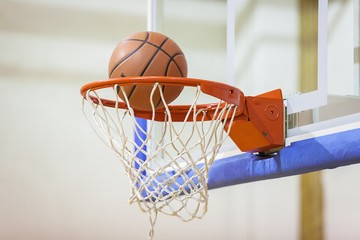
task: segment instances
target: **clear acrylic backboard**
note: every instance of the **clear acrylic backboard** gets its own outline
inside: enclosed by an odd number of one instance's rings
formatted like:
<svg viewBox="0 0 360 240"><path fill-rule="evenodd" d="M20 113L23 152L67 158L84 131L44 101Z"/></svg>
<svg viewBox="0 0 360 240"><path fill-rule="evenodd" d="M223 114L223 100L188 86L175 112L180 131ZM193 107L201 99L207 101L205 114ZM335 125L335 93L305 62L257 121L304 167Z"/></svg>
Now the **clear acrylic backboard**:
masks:
<svg viewBox="0 0 360 240"><path fill-rule="evenodd" d="M287 112L286 123L286 151L297 151L294 143L305 140L316 141L318 137L349 131L356 130L360 127L359 68L359 6L358 1L342 3L324 0L314 1L252 1L248 0L240 1L233 0L223 1L200 1L186 0L184 1L161 1L157 17L158 30L177 40L187 57L189 68L189 76L224 82L238 87L247 95L254 95L278 88L282 89ZM243 161L243 156L229 140L219 155L219 159L229 158L233 161ZM319 170L319 167L309 167L307 171Z"/></svg>

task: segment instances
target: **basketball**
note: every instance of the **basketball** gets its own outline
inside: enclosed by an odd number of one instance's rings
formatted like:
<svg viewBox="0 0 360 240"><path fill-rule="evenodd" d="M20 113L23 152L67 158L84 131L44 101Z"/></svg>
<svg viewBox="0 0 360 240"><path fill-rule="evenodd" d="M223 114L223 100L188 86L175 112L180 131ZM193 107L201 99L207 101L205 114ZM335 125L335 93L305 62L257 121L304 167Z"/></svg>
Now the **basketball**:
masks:
<svg viewBox="0 0 360 240"><path fill-rule="evenodd" d="M187 63L184 54L178 45L170 38L162 34L155 32L140 32L132 35L119 43L112 53L109 64L109 78L127 77L136 76L162 76L187 77ZM124 86L124 91L132 108L140 110L152 110L150 98L153 85L142 85ZM162 85L161 87L166 105L175 100L183 90L183 86L176 86ZM164 106L159 90L157 88L152 97L152 101L156 109ZM125 102L125 97L119 87L118 94L121 99Z"/></svg>

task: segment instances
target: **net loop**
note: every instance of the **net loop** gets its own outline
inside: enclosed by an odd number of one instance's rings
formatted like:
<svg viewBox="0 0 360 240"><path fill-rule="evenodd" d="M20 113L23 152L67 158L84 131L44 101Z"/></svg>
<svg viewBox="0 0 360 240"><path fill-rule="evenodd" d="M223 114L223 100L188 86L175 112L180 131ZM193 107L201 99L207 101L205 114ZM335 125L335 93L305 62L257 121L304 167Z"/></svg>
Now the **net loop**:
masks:
<svg viewBox="0 0 360 240"><path fill-rule="evenodd" d="M150 211L149 213L149 217L150 227L149 234L148 236L149 240L152 240L154 237L155 230L155 226L157 218L157 212L156 210L154 211Z"/></svg>

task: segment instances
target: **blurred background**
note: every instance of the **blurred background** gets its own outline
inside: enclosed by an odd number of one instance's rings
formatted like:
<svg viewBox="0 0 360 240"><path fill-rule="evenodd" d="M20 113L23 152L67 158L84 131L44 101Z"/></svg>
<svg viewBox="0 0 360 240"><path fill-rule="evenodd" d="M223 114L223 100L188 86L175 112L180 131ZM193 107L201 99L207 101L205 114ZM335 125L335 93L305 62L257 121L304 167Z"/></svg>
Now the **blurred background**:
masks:
<svg viewBox="0 0 360 240"><path fill-rule="evenodd" d="M107 78L107 64L112 51L118 42L127 36L146 29L147 0L74 0L70 1L50 0L0 0L0 239L72 239L146 239L149 228L149 216L128 203L130 184L115 156L95 135L82 113L79 89L85 83ZM159 215L155 230L155 239L300 239L300 185L299 176L238 185L210 191L208 212L203 219L185 223L176 218ZM270 82L269 77L284 80L299 75L297 65L298 47L298 0L249 1L240 4L238 27L245 30L238 35L239 43L237 82L238 87L244 86L246 94L257 94L267 88L272 88L274 84L264 85L261 80ZM226 82L226 1L216 0L165 0L162 31L177 42L183 49L188 61L190 76ZM360 169L359 164L322 172L324 239L360 239ZM355 9L357 0L330 0L329 5L329 76L335 84L328 90L334 92L342 86L341 94L353 94L354 55L353 49L359 9ZM290 26L293 31L275 31L280 38L255 33L273 30L285 28ZM280 14L290 21L275 21L277 27L266 24L269 19L275 19ZM265 61L263 54L271 54L271 60L278 63L277 67ZM298 91L296 83L292 81L287 88L291 91ZM290 62L283 62L285 53L289 56ZM283 46L288 46L290 50L282 52ZM255 86L250 79L259 79ZM272 54L278 48L280 55Z"/></svg>

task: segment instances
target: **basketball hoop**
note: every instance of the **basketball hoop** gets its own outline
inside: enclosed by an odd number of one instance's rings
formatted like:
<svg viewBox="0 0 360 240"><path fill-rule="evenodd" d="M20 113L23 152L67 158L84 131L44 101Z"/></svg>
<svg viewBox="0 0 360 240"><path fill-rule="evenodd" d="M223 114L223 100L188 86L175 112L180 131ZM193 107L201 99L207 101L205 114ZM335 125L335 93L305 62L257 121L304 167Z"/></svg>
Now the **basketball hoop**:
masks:
<svg viewBox="0 0 360 240"><path fill-rule="evenodd" d="M130 203L137 203L141 210L150 214L151 230L149 236L153 238L153 230L158 212L178 217L185 221L203 217L207 210L208 194L207 183L209 170L222 144L229 134L241 150L252 151L261 151L281 147L283 143L283 103L280 89L275 91L254 97L245 97L241 90L232 86L211 81L191 78L155 76L129 77L117 78L95 82L84 85L80 90L83 97L83 110L94 129L106 145L112 149L123 165L131 184L131 190ZM140 110L132 107L128 95L124 89L129 86L135 86L140 87L151 86L151 93L145 98L150 102L151 110ZM186 97L180 99L181 105L174 102L168 103L164 95L164 86L179 86L184 87L182 94ZM137 122L136 117L149 119L147 130ZM155 108L160 98L163 107ZM159 99L154 100L157 93ZM133 132L135 136L138 141L134 140Z"/></svg>

